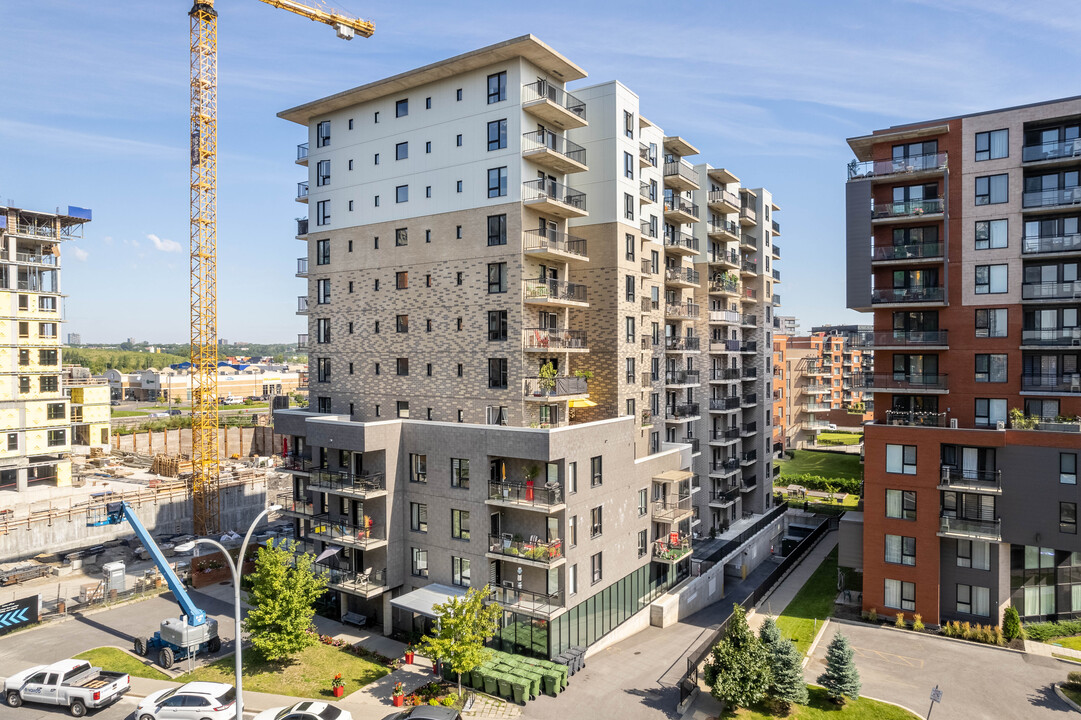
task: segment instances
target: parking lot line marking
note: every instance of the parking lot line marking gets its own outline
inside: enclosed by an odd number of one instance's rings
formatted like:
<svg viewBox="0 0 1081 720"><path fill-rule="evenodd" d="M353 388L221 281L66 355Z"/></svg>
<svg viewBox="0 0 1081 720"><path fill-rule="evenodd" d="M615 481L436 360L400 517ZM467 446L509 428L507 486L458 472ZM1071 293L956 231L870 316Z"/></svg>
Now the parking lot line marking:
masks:
<svg viewBox="0 0 1081 720"><path fill-rule="evenodd" d="M922 659L909 657L896 654L867 648L863 648L852 646L854 653L863 658L871 658L876 657L888 663L919 669L923 668L924 662Z"/></svg>

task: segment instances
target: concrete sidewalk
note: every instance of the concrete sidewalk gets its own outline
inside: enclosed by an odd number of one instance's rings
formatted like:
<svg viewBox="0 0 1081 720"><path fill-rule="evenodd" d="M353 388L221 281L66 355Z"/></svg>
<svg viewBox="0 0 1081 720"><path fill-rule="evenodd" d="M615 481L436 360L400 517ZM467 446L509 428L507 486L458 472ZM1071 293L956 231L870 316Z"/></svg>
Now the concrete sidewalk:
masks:
<svg viewBox="0 0 1081 720"><path fill-rule="evenodd" d="M838 531L830 531L823 536L817 544L779 584L776 588L761 600L755 608L755 613L747 619L751 629L757 632L767 616L776 617L780 615L833 549L838 545Z"/></svg>

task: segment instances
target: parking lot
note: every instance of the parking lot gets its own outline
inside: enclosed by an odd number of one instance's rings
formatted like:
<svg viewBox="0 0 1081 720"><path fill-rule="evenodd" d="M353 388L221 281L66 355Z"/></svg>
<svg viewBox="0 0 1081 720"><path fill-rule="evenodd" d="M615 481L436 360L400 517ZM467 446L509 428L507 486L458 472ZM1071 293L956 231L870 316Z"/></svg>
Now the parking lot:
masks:
<svg viewBox="0 0 1081 720"><path fill-rule="evenodd" d="M863 694L906 707L924 717L930 705L930 692L937 684L943 693L942 702L935 706L931 716L938 720L1036 720L1042 718L1067 718L1074 712L1055 695L1050 683L1064 681L1068 672L1076 667L1051 658L1031 656L964 641L953 641L908 631L897 631L869 625L832 622L821 639L805 671L807 682L813 682L824 669L826 648L837 631L844 632L853 647L856 665L862 680Z"/></svg>

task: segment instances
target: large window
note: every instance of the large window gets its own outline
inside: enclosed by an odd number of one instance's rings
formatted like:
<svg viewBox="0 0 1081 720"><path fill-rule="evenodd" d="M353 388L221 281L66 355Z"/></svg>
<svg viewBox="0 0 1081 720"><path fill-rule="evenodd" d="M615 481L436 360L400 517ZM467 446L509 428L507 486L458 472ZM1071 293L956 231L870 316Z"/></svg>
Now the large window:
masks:
<svg viewBox="0 0 1081 720"><path fill-rule="evenodd" d="M331 360L328 358L317 358L317 382L324 383L330 382L331 378Z"/></svg>
<svg viewBox="0 0 1081 720"><path fill-rule="evenodd" d="M1008 128L991 131L975 133L975 161L984 161L992 159L999 159L1008 157Z"/></svg>
<svg viewBox="0 0 1081 720"><path fill-rule="evenodd" d="M330 301L330 279L319 279L317 282L317 304L328 304Z"/></svg>
<svg viewBox="0 0 1081 720"><path fill-rule="evenodd" d="M47 445L50 447L54 447L61 446L66 444L66 430L62 429L57 429L53 430L49 430L47 436Z"/></svg>
<svg viewBox="0 0 1081 720"><path fill-rule="evenodd" d="M506 100L507 86L507 74L505 70L488 76L487 81L487 103L492 104Z"/></svg>
<svg viewBox="0 0 1081 720"><path fill-rule="evenodd" d="M975 314L975 334L977 338L984 337L1006 337L1008 332L1007 322L1008 312L1006 308L991 308L989 309L976 309Z"/></svg>
<svg viewBox="0 0 1081 720"><path fill-rule="evenodd" d="M507 292L507 263L503 262L499 263L488 263L488 294L504 293Z"/></svg>
<svg viewBox="0 0 1081 720"><path fill-rule="evenodd" d="M591 487L599 487L602 483L602 456L591 457Z"/></svg>
<svg viewBox="0 0 1081 720"><path fill-rule="evenodd" d="M413 576L428 577L428 550L413 547L411 550L412 554L411 563L411 572Z"/></svg>
<svg viewBox="0 0 1081 720"><path fill-rule="evenodd" d="M1077 502L1059 502L1059 526L1060 532L1071 534L1077 534Z"/></svg>
<svg viewBox="0 0 1081 720"><path fill-rule="evenodd" d="M989 589L985 587L956 584L957 597L956 612L970 614L984 617L989 616Z"/></svg>
<svg viewBox="0 0 1081 720"><path fill-rule="evenodd" d="M999 294L1008 292L1008 273L1006 264L998 264L994 265L975 265L975 294Z"/></svg>
<svg viewBox="0 0 1081 720"><path fill-rule="evenodd" d="M330 200L321 200L316 203L316 207L317 211L316 216L316 224L320 226L328 225L330 220Z"/></svg>
<svg viewBox="0 0 1081 720"><path fill-rule="evenodd" d="M328 159L317 162L316 173L317 186L324 186L329 185L330 179L331 161Z"/></svg>
<svg viewBox="0 0 1081 720"><path fill-rule="evenodd" d="M915 538L895 535L885 535L885 562L890 563L909 565L915 565L915 552L916 543Z"/></svg>
<svg viewBox="0 0 1081 720"><path fill-rule="evenodd" d="M328 265L330 262L330 239L321 239L316 241L316 265Z"/></svg>
<svg viewBox="0 0 1081 720"><path fill-rule="evenodd" d="M886 449L886 472L892 473L916 475L916 462L917 450L916 446L904 445L887 444Z"/></svg>
<svg viewBox="0 0 1081 720"><path fill-rule="evenodd" d="M452 538L462 540L470 540L470 512L456 509L451 509L451 534Z"/></svg>
<svg viewBox="0 0 1081 720"><path fill-rule="evenodd" d="M974 402L975 414L974 422L977 427L993 427L999 422L1005 422L1007 418L1007 399L983 398L976 398Z"/></svg>
<svg viewBox="0 0 1081 720"><path fill-rule="evenodd" d="M1077 485L1077 454L1073 453L1060 453L1060 483Z"/></svg>
<svg viewBox="0 0 1081 720"><path fill-rule="evenodd" d="M911 611L915 609L915 594L914 583L890 579L885 579L885 592L884 605L889 608L892 608Z"/></svg>
<svg viewBox="0 0 1081 720"><path fill-rule="evenodd" d="M975 354L975 382L986 382L999 383L1007 381L1007 354Z"/></svg>
<svg viewBox="0 0 1081 720"><path fill-rule="evenodd" d="M488 363L489 375L488 387L494 389L506 389L508 386L508 362L507 358L489 358Z"/></svg>
<svg viewBox="0 0 1081 720"><path fill-rule="evenodd" d="M508 322L506 310L490 310L488 313L488 341L506 341L508 336Z"/></svg>
<svg viewBox="0 0 1081 720"><path fill-rule="evenodd" d="M957 540L957 556L956 563L958 567L965 567L980 570L990 570L990 545L987 541L969 540Z"/></svg>
<svg viewBox="0 0 1081 720"><path fill-rule="evenodd" d="M330 121L322 121L317 124L316 133L316 147L324 147L330 145L331 137L331 125Z"/></svg>
<svg viewBox="0 0 1081 720"><path fill-rule="evenodd" d="M488 216L487 220L488 240L488 245L493 246L506 245L507 241L507 217L504 213L499 215Z"/></svg>
<svg viewBox="0 0 1081 720"><path fill-rule="evenodd" d="M1006 248L1008 244L1008 221L1004 219L979 221L975 222L975 246L976 250L987 249Z"/></svg>
<svg viewBox="0 0 1081 720"><path fill-rule="evenodd" d="M507 183L508 175L506 166L502 167L488 169L488 198L507 196Z"/></svg>
<svg viewBox="0 0 1081 720"><path fill-rule="evenodd" d="M507 148L507 120L504 119L487 122L487 131L488 151L503 149Z"/></svg>
<svg viewBox="0 0 1081 720"><path fill-rule="evenodd" d="M428 529L428 512L426 504L410 502L410 527L412 531L418 532L427 533Z"/></svg>
<svg viewBox="0 0 1081 720"><path fill-rule="evenodd" d="M975 205L999 204L1008 202L1008 174L998 174L997 175L977 177L975 181Z"/></svg>
<svg viewBox="0 0 1081 720"><path fill-rule="evenodd" d="M464 489L469 489L469 460L460 458L451 458L451 486Z"/></svg>
<svg viewBox="0 0 1081 720"><path fill-rule="evenodd" d="M426 464L426 454L420 454L410 453L410 482L427 483Z"/></svg>
<svg viewBox="0 0 1081 720"><path fill-rule="evenodd" d="M895 519L916 520L916 491L907 491L888 489L886 491L886 517Z"/></svg>
<svg viewBox="0 0 1081 720"><path fill-rule="evenodd" d="M470 586L470 563L469 559L455 556L452 556L452 583L457 586L466 587Z"/></svg>

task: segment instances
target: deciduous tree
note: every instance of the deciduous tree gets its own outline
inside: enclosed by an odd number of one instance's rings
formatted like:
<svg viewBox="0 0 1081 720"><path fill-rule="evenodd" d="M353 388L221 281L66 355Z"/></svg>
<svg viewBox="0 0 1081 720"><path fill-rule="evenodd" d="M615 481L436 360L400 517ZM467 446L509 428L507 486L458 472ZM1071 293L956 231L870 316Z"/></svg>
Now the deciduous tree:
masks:
<svg viewBox="0 0 1081 720"><path fill-rule="evenodd" d="M432 605L437 618L434 634L421 638L421 652L434 661L438 660L449 665L458 677L459 697L462 691L461 678L463 673L470 672L485 662L491 652L485 648L485 642L497 632L501 608L496 604L487 604L488 590L487 585L481 590L471 589L463 596L449 598L445 603Z"/></svg>
<svg viewBox="0 0 1081 720"><path fill-rule="evenodd" d="M307 632L312 624L315 603L325 591L326 578L313 572L313 555L306 553L294 555L295 542L270 544L258 549L254 570L250 576L252 588L249 597L251 607L244 621L244 630L249 633L253 648L267 660L282 660L315 643L315 637Z"/></svg>

